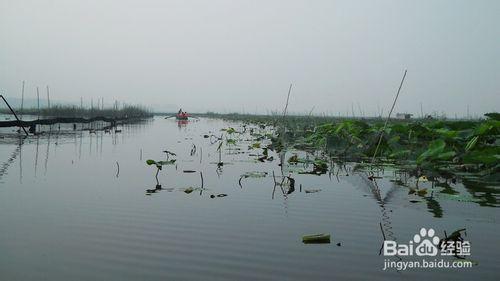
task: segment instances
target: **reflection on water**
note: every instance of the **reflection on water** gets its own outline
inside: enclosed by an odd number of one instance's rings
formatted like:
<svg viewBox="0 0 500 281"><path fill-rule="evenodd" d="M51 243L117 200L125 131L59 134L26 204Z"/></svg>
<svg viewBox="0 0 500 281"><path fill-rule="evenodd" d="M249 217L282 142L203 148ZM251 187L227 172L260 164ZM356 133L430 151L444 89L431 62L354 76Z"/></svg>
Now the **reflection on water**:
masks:
<svg viewBox="0 0 500 281"><path fill-rule="evenodd" d="M186 127L187 125L190 121L188 120L177 120L177 122L179 130Z"/></svg>
<svg viewBox="0 0 500 281"><path fill-rule="evenodd" d="M306 155L299 150L277 155L270 151L271 161L260 161L263 150L251 147L255 141L248 133L229 137L219 129L233 127L238 131L247 131L240 124L216 120L204 119L187 122L156 118L139 124L122 125L118 131L50 129L40 135L21 138L12 134L0 139L0 223L2 230L0 237L0 280L243 280L273 280L392 279L451 278L465 280L476 277L487 278L498 269L499 245L497 216L499 195L497 186L456 179L433 178L429 181L416 183L414 176L392 169L381 169L370 175L355 169L352 164L331 162L329 172L320 176L298 173L312 170L309 164L290 166L285 161L293 154ZM384 272L380 246L384 238L407 243L421 227L433 228L440 233L466 227L474 258L480 265L469 270ZM305 245L300 241L303 234L330 232L334 243L323 245ZM175 153L175 165L164 165L157 175L162 189L156 189L156 167L146 165L146 160L165 161L166 151ZM145 190L154 190L148 197Z"/></svg>
<svg viewBox="0 0 500 281"><path fill-rule="evenodd" d="M10 166L19 155L20 161L19 163L20 171L22 171L22 162L21 158L22 148L22 144L23 140L24 139L20 138L16 141L18 141L18 145L16 146L12 152L6 159L2 164L0 168L0 181L4 175L5 174L6 174ZM22 177L22 172L21 173L21 179Z"/></svg>

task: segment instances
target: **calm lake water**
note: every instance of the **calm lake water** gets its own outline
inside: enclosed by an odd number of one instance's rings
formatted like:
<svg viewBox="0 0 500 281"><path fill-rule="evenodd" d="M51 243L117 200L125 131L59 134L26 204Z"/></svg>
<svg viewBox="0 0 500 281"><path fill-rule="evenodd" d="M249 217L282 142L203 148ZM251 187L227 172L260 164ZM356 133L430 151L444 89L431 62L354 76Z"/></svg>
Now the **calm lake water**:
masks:
<svg viewBox="0 0 500 281"><path fill-rule="evenodd" d="M498 221L500 196L495 185L472 188L459 184L435 185L433 192L425 196L409 195L407 188L393 182L394 172L386 171L384 179L377 179L378 191L364 174L346 170L320 176L295 174L296 191L285 195L279 187L275 188L271 171L281 175L277 160L264 163L256 161L257 156L250 156L263 150L247 148L254 142L246 134L229 150L225 144L221 157L225 165L218 170L218 143L212 144L205 134L221 134L220 129L230 127L241 130L241 123L207 119L181 124L171 119L157 117L142 123L122 126L121 133L58 132L54 126L51 133L21 139L11 132L0 138L0 280L335 280L420 280L424 278L460 280L496 280L500 267L500 225ZM385 257L378 254L383 242L381 223L388 239L407 244L422 227L433 228L440 237L461 228L467 228L466 240L471 242L471 259L477 262L475 267L463 269L441 269L383 270ZM165 160L165 149L177 153L176 165L164 166L158 177L165 190L146 196L146 189L155 189L155 167L145 165L146 159ZM329 244L302 244L302 235L329 232L333 241ZM246 172L268 172L267 177L243 178L239 186L240 176ZM205 189L186 194L183 188L201 186L200 170L203 174ZM452 200L451 194L458 194L467 200ZM421 183L430 190L432 183ZM313 189L321 189L315 193L304 192ZM197 149L191 156L193 143ZM226 193L226 197L210 197ZM192 169L197 173L183 173ZM400 257L404 261L414 257ZM301 166L290 169L308 169Z"/></svg>

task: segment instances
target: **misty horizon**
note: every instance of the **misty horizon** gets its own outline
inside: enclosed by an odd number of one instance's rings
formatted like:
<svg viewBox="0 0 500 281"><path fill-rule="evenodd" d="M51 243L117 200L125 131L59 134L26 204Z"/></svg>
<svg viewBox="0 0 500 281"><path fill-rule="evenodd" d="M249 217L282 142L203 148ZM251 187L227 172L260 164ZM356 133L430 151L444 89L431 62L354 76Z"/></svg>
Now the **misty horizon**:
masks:
<svg viewBox="0 0 500 281"><path fill-rule="evenodd" d="M373 116L388 112L404 70L409 70L394 112L408 112L420 117L421 111L463 117L469 112L474 116L498 110L500 82L496 78L500 72L499 31L497 16L500 11L500 3L493 1L418 1L314 1L290 1L285 5L278 1L170 1L147 1L143 2L103 1L72 2L68 1L3 1L0 10L0 39L3 43L0 52L0 90L7 98L21 98L22 81L26 81L25 99L36 99L36 86L40 87L41 97L45 97L45 86L50 85L52 100L79 105L81 97L87 106L103 97L105 105L111 106L115 100L129 104L138 104L163 112L179 107L190 112L232 112L265 114L283 109L289 85L293 84L289 107L289 113L340 115Z"/></svg>

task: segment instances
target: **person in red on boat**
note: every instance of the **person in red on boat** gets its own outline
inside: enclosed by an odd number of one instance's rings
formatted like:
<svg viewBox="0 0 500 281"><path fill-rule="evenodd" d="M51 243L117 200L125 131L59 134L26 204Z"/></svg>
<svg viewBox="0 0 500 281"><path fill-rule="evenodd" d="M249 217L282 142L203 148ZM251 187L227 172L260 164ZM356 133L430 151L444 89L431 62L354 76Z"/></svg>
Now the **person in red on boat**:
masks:
<svg viewBox="0 0 500 281"><path fill-rule="evenodd" d="M187 119L190 115L186 112L182 111L182 110L181 108L178 112L176 117L179 119Z"/></svg>

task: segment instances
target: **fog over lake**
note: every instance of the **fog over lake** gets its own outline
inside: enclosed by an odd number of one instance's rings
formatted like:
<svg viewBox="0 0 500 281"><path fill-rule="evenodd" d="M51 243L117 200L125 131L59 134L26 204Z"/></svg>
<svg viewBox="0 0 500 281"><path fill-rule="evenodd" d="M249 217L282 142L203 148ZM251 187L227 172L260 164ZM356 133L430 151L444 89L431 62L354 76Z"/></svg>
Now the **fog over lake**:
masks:
<svg viewBox="0 0 500 281"><path fill-rule="evenodd" d="M0 281L49 281L277 280L300 281L331 280L499 280L500 265L500 0L310 0L0 0Z"/></svg>
<svg viewBox="0 0 500 281"><path fill-rule="evenodd" d="M8 98L20 97L22 79L26 81L26 98L36 98L35 87L50 85L53 100L79 103L82 96L85 103L102 98L109 105L115 100L152 106L159 111L180 107L193 111L206 111L264 113L283 108L289 84L294 83L290 103L290 112L307 113L314 107L315 114L350 114L353 107L356 114L376 115L384 108L387 113L404 70L408 68L408 75L396 111L420 114L420 103L426 113L443 112L450 116L464 116L468 107L472 116L498 109L500 102L500 51L500 2L496 1L181 1L120 1L114 0L66 1L24 1L2 0L0 4L0 89Z"/></svg>

